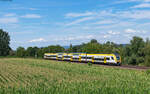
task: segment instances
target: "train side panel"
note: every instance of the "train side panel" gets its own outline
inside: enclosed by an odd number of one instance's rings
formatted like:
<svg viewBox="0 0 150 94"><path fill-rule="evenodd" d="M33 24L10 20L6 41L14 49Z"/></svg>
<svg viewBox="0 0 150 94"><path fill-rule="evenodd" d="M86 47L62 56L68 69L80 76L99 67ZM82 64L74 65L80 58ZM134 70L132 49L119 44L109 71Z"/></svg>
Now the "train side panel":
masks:
<svg viewBox="0 0 150 94"><path fill-rule="evenodd" d="M57 54L55 53L45 53L44 56L45 59L50 59L57 60Z"/></svg>

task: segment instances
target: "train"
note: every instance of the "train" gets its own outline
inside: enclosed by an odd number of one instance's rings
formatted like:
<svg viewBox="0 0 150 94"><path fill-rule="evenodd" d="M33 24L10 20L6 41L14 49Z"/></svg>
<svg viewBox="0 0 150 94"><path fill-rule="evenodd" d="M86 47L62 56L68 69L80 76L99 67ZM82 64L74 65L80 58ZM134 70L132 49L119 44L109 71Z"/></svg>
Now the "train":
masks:
<svg viewBox="0 0 150 94"><path fill-rule="evenodd" d="M95 54L79 53L45 53L44 55L44 59L57 60L67 61L74 62L74 61L77 62L89 62L95 64L93 63L98 64L100 64L98 63L103 64L112 64L120 66L121 64L121 58L119 54Z"/></svg>

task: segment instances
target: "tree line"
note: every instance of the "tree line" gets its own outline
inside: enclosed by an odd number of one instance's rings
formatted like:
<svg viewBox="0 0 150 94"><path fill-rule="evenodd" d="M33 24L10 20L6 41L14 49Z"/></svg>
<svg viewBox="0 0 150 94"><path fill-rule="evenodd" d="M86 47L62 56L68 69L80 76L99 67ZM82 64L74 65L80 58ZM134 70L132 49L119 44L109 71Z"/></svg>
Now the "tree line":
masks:
<svg viewBox="0 0 150 94"><path fill-rule="evenodd" d="M42 58L45 52L46 53L57 53L61 52L70 53L74 52L91 53L108 53L108 54L112 53L116 53L120 54L120 55L122 59L122 63L126 64L139 65L150 66L150 40L148 39L147 38L144 42L143 38L136 36L133 37L129 44L117 44L113 42L108 41L105 43L100 43L95 39L93 39L87 43L83 43L79 45L74 45L70 44L70 47L66 49L63 47L59 45L52 45L45 47L29 47L26 49L23 47L18 47L14 52L9 46L9 44L10 38L7 32L5 32L2 30L0 30L0 56L7 56L5 55L20 57L27 57Z"/></svg>
<svg viewBox="0 0 150 94"><path fill-rule="evenodd" d="M0 56L5 56L9 54L9 52L11 49L9 45L10 43L10 38L9 34L1 29L0 30Z"/></svg>

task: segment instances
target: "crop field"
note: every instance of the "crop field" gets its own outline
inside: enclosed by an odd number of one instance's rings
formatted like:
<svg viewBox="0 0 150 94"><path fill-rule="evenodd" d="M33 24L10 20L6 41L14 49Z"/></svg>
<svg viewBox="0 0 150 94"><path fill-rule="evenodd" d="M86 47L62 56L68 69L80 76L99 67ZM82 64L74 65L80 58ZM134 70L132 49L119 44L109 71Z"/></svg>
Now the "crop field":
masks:
<svg viewBox="0 0 150 94"><path fill-rule="evenodd" d="M63 62L52 61L39 59L31 59L11 58L1 58L0 61L0 94L150 94L150 75L148 71L144 70L123 69L117 68L100 66L94 65L90 66L87 64L82 64Z"/></svg>

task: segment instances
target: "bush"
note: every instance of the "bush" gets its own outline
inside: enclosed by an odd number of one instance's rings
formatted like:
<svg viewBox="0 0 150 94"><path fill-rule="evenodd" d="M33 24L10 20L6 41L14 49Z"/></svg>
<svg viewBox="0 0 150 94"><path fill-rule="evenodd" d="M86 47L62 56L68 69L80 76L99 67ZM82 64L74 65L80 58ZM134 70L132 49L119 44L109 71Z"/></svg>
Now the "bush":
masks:
<svg viewBox="0 0 150 94"><path fill-rule="evenodd" d="M128 65L130 62L129 61L129 57L124 57L122 60L122 64Z"/></svg>
<svg viewBox="0 0 150 94"><path fill-rule="evenodd" d="M145 59L145 66L150 66L150 56L146 56Z"/></svg>
<svg viewBox="0 0 150 94"><path fill-rule="evenodd" d="M92 63L90 62L88 62L88 66L92 66Z"/></svg>
<svg viewBox="0 0 150 94"><path fill-rule="evenodd" d="M149 75L150 73L150 69L148 70L146 70L146 74Z"/></svg>
<svg viewBox="0 0 150 94"><path fill-rule="evenodd" d="M132 54L131 58L130 56L128 62L128 63L134 65L138 64L137 63L137 58L135 54Z"/></svg>

